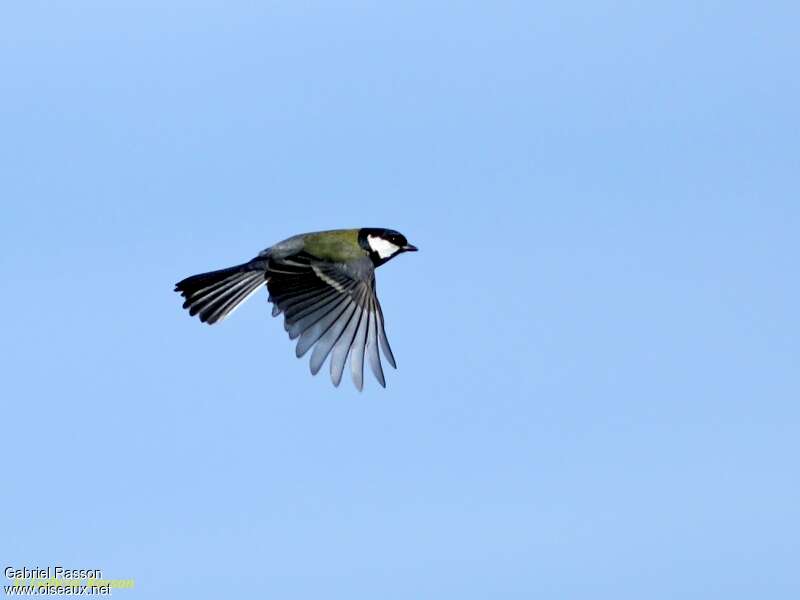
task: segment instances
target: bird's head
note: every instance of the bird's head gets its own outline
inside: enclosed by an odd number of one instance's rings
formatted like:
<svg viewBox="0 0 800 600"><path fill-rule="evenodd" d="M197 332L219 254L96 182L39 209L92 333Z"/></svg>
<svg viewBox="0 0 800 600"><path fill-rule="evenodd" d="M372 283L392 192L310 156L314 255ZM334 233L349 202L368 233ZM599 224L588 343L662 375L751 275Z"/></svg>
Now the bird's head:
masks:
<svg viewBox="0 0 800 600"><path fill-rule="evenodd" d="M381 265L401 253L419 250L414 246L409 244L405 236L395 230L379 228L362 228L359 232L359 243L369 254L375 266Z"/></svg>

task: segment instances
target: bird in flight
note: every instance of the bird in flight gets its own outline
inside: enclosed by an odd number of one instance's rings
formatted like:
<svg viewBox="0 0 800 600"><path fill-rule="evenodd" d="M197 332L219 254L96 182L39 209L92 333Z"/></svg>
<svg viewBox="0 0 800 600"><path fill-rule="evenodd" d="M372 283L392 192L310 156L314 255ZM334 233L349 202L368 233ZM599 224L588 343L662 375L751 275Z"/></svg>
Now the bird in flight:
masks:
<svg viewBox="0 0 800 600"><path fill-rule="evenodd" d="M291 340L297 338L296 355L300 358L313 347L310 363L311 372L315 375L330 355L330 373L333 384L338 387L349 356L353 383L359 391L363 388L363 369L365 355L375 377L382 386L386 385L379 352L379 345L385 359L396 369L396 363L385 332L383 314L376 294L375 269L401 253L418 250L397 231L380 227L317 232L295 235L264 250L248 262L232 267L191 276L177 283L175 289L186 299L182 306L206 324L214 324L226 318L265 283L268 289L273 316L284 314L284 326Z"/></svg>

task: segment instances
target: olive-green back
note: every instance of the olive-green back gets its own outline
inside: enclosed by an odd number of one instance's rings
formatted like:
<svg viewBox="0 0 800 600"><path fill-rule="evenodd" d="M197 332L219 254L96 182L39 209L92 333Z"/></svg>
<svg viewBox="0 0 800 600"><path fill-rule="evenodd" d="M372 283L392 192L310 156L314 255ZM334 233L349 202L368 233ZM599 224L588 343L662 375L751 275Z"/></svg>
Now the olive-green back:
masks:
<svg viewBox="0 0 800 600"><path fill-rule="evenodd" d="M346 230L334 230L307 234L304 239L304 249L312 255L324 260L335 262L345 262L361 258L369 254L358 243L358 229L348 229Z"/></svg>

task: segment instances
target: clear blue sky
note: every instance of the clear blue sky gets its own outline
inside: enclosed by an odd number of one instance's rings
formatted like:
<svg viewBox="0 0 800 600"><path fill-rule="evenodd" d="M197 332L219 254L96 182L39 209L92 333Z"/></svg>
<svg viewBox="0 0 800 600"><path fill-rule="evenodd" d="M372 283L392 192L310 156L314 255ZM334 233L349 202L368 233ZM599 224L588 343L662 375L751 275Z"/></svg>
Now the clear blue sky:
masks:
<svg viewBox="0 0 800 600"><path fill-rule="evenodd" d="M7 2L0 11L0 141L2 364L2 565L101 568L109 578L135 578L136 590L117 592L118 598L531 599L798 598L800 540L800 285L798 278L800 211L800 9L796 2L486 2L482 3L110 2ZM260 292L222 326L206 327L184 313L172 284L190 274L239 262L298 231L360 226L396 227L422 250L379 269L378 286L399 371L388 370L386 391L369 376L363 393L310 376Z"/></svg>

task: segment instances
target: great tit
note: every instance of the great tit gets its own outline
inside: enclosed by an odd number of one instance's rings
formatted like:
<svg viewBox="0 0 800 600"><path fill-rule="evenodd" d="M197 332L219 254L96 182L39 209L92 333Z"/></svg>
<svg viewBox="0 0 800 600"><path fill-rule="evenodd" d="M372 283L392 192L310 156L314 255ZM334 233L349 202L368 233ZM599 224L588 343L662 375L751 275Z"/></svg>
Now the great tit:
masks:
<svg viewBox="0 0 800 600"><path fill-rule="evenodd" d="M213 324L226 318L265 283L268 289L273 316L284 313L284 326L291 340L299 337L296 348L298 359L314 346L310 361L311 373L316 374L330 354L330 374L334 385L339 386L345 364L349 355L353 381L359 392L363 387L363 368L365 353L374 376L382 386L386 386L378 348L379 344L386 360L396 369L396 363L386 336L382 310L376 294L375 269L401 253L418 250L398 231L380 228L334 230L295 235L262 251L250 261L233 267L191 276L177 283L175 289L186 299L182 306L206 324Z"/></svg>

